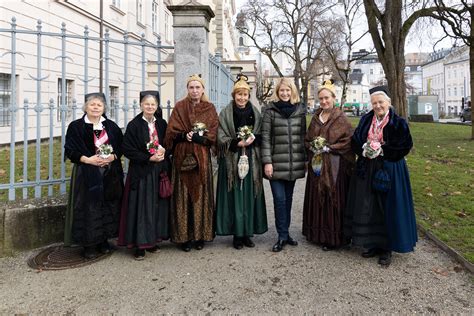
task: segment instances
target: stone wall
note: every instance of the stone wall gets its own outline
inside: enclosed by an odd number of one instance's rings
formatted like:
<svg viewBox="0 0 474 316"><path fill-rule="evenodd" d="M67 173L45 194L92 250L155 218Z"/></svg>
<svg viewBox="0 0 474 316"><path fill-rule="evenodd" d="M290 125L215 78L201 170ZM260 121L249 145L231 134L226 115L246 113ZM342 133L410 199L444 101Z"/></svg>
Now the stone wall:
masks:
<svg viewBox="0 0 474 316"><path fill-rule="evenodd" d="M37 248L53 243L60 242L63 240L64 230L64 222L66 207L66 203L65 198L55 198L51 199L29 200L18 203L9 203L0 210L0 257L15 255L15 252Z"/></svg>

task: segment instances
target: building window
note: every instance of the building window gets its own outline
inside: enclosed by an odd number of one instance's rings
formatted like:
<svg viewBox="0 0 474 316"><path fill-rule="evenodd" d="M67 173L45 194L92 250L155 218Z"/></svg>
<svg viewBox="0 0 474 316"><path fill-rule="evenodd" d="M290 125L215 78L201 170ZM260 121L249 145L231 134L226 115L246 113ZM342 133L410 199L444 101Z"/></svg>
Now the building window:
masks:
<svg viewBox="0 0 474 316"><path fill-rule="evenodd" d="M370 74L373 75L374 73L374 71L371 67L370 72Z"/></svg>
<svg viewBox="0 0 474 316"><path fill-rule="evenodd" d="M165 35L166 41L170 42L171 40L171 17L170 13L165 11Z"/></svg>
<svg viewBox="0 0 474 316"><path fill-rule="evenodd" d="M242 36L240 37L239 38L239 46L244 46L244 40Z"/></svg>
<svg viewBox="0 0 474 316"><path fill-rule="evenodd" d="M66 84L65 103L67 107L67 111L65 114L66 121L68 121L72 114L72 110L73 90L74 80L70 80L66 79ZM57 121L61 121L62 91L62 79L58 77L58 89L57 106Z"/></svg>
<svg viewBox="0 0 474 316"><path fill-rule="evenodd" d="M142 0L136 0L136 14L137 22L143 24L143 4Z"/></svg>
<svg viewBox="0 0 474 316"><path fill-rule="evenodd" d="M457 96L457 87L454 87L453 90L453 96Z"/></svg>
<svg viewBox="0 0 474 316"><path fill-rule="evenodd" d="M156 0L153 0L152 5L152 28L153 32L158 33L158 15L159 11L158 8L158 4Z"/></svg>
<svg viewBox="0 0 474 316"><path fill-rule="evenodd" d="M462 85L460 88L461 96L464 96L464 88Z"/></svg>
<svg viewBox="0 0 474 316"><path fill-rule="evenodd" d="M120 0L112 0L112 5L120 9L121 5Z"/></svg>
<svg viewBox="0 0 474 316"><path fill-rule="evenodd" d="M447 96L450 97L451 95L451 88L448 88L448 89L447 93L448 91Z"/></svg>
<svg viewBox="0 0 474 316"><path fill-rule="evenodd" d="M119 101L119 88L116 86L109 86L109 96L110 100L108 104L109 106L108 112L110 117L113 118L115 115L116 108L118 111Z"/></svg>
<svg viewBox="0 0 474 316"><path fill-rule="evenodd" d="M11 105L11 74L0 73L0 126L10 126L10 113L9 109Z"/></svg>

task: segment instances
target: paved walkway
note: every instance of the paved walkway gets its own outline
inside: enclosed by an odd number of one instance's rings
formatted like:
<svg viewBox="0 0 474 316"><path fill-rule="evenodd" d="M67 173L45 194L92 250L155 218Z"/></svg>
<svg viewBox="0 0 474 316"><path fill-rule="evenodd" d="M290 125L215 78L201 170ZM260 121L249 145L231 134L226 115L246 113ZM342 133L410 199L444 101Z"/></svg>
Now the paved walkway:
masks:
<svg viewBox="0 0 474 316"><path fill-rule="evenodd" d="M275 313L293 314L312 313L371 313L455 313L474 314L474 282L473 276L459 269L457 264L433 244L422 237L414 253L394 256L392 265L386 269L380 267L375 259L363 259L357 250L324 253L320 248L306 242L301 235L302 208L305 182L301 180L296 183L292 235L301 242L298 247L288 247L280 253L272 253L270 249L276 237L273 220L271 195L267 181L265 185L270 231L264 235L254 238L257 246L252 249L234 250L231 246L231 237L219 237L200 251L183 252L170 243L165 242L160 253L149 255L141 262L134 261L129 251L119 250L110 257L92 265L71 270L38 272L28 267L25 262L34 252L22 253L13 258L0 258L0 314L51 313L103 314L107 313L130 314L187 313L246 313L250 314Z"/></svg>

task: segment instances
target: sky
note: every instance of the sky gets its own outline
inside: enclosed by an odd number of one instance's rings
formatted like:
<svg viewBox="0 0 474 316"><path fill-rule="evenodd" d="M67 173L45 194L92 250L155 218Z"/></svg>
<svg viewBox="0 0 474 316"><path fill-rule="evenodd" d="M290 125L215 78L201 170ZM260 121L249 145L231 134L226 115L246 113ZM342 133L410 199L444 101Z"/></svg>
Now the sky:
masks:
<svg viewBox="0 0 474 316"><path fill-rule="evenodd" d="M450 39L446 39L437 44L435 48L433 46L444 34L443 30L438 22L430 22L426 19L425 19L414 24L410 30L408 37L405 44L405 53L413 53L424 52L429 53L439 49L453 46L453 41ZM373 41L368 33L355 47L354 51L356 51L363 48L369 50L373 47ZM366 23L365 19L361 19L361 23L355 26L353 33L357 36L367 28L365 24ZM248 1L246 0L235 0L237 12L239 12L241 7Z"/></svg>

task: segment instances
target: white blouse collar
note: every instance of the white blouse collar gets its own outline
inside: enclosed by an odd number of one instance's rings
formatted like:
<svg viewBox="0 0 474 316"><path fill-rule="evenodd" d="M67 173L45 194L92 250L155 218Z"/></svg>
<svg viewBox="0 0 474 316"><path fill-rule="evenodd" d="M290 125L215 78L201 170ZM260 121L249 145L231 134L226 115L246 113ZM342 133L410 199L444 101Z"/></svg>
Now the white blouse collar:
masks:
<svg viewBox="0 0 474 316"><path fill-rule="evenodd" d="M89 119L87 115L87 113L84 117L84 120L86 124L93 124L93 129L96 130L102 130L103 128L102 121L103 123L106 119L102 116L101 116L98 124L95 124L91 121Z"/></svg>

